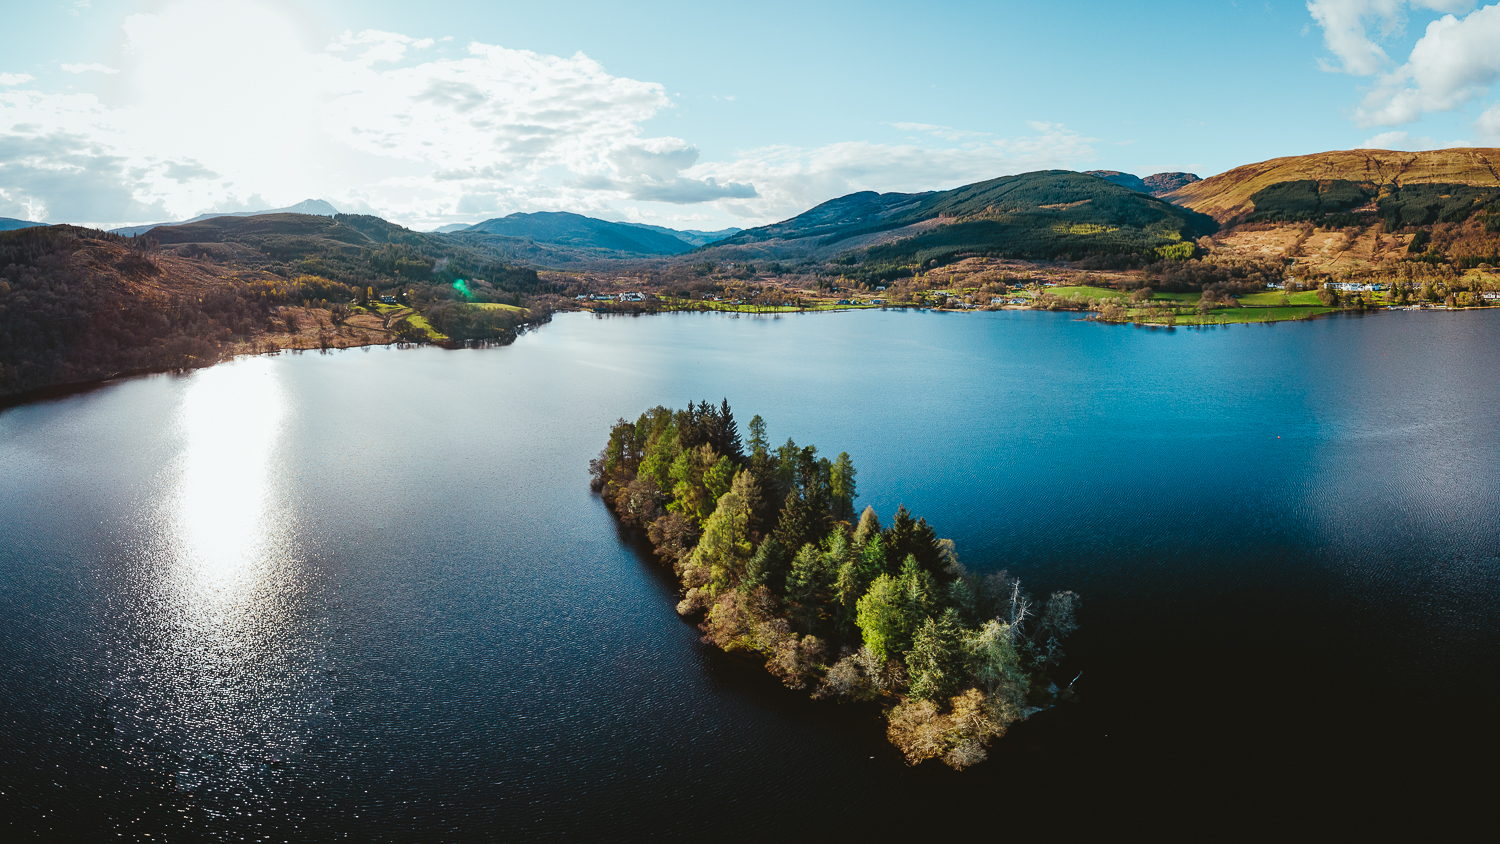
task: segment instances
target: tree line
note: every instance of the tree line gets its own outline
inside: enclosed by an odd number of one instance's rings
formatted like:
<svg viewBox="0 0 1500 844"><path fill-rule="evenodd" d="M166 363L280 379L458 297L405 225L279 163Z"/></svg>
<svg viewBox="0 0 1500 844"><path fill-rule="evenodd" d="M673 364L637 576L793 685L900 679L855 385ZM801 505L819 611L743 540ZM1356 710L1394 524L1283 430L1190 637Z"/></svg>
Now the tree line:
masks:
<svg viewBox="0 0 1500 844"><path fill-rule="evenodd" d="M856 470L847 452L828 460L812 445L770 445L762 417L752 418L744 441L727 400L716 407L705 401L677 411L658 405L631 422L621 418L611 427L608 443L590 466L593 487L625 526L644 531L661 560L672 565L685 590L678 613L699 620L704 640L727 651L753 652L791 689L810 689L815 697L882 704L890 738L912 764L935 757L960 770L985 759L990 742L1030 711L1057 699L1064 643L1076 627L1077 595L1060 591L1037 603L1005 572L980 577L959 564L951 541L939 539L932 526L900 506L886 527L869 506L856 516Z"/></svg>

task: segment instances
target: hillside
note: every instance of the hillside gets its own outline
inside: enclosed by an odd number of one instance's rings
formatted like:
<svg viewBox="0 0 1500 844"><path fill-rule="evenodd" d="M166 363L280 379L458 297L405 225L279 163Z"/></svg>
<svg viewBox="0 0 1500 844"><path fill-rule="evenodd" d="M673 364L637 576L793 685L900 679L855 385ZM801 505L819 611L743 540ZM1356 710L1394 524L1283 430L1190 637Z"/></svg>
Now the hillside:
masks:
<svg viewBox="0 0 1500 844"><path fill-rule="evenodd" d="M46 224L16 219L12 218L0 217L0 231L9 231L46 225Z"/></svg>
<svg viewBox="0 0 1500 844"><path fill-rule="evenodd" d="M1184 186L1201 180L1195 174L1180 172L1158 173L1143 179L1132 174L1119 171L1098 170L1084 172L1088 175L1093 175L1132 190L1158 197Z"/></svg>
<svg viewBox="0 0 1500 844"><path fill-rule="evenodd" d="M689 251L696 246L662 230L629 224L617 223L565 212L536 212L532 213L517 213L483 222L453 234L457 236L481 234L531 240L575 248L606 251L628 255L669 255Z"/></svg>
<svg viewBox="0 0 1500 844"><path fill-rule="evenodd" d="M493 288L498 303L519 304L515 297L534 290L538 280L533 270L519 268L488 251L441 235L415 232L376 217L360 215L321 216L294 214L276 214L244 217L218 217L202 221L153 229L145 235L165 252L264 269L283 275L313 275L347 284L383 288L407 284L448 285L459 279L480 280L478 290Z"/></svg>
<svg viewBox="0 0 1500 844"><path fill-rule="evenodd" d="M679 230L639 223L624 223L627 225L662 233L696 246L702 246L728 238L744 230L737 227L732 227L716 231L692 230Z"/></svg>
<svg viewBox="0 0 1500 844"><path fill-rule="evenodd" d="M127 372L206 365L238 353L289 348L325 348L420 340L491 341L509 338L522 323L547 318L550 286L532 270L516 267L492 253L436 235L416 233L375 217L280 214L245 217L218 217L186 225L158 227L144 237L132 238L70 226L47 226L0 233L0 397L45 387L96 380ZM375 299L382 294L398 300L393 306Z"/></svg>
<svg viewBox="0 0 1500 844"><path fill-rule="evenodd" d="M706 256L719 259L830 261L841 273L865 279L894 278L970 255L1041 260L1095 256L1116 256L1155 260L1169 255L1183 257L1193 253L1192 240L1217 228L1211 219L1098 177L1070 171L1042 171L994 179L945 191L915 194L861 192L829 201L786 221L746 231L706 248Z"/></svg>
<svg viewBox="0 0 1500 844"><path fill-rule="evenodd" d="M1281 158L1241 166L1201 181L1183 186L1165 196L1170 201L1213 217L1221 223L1247 217L1257 210L1254 195L1277 184L1304 181L1346 181L1369 188L1372 194L1395 188L1420 184L1446 184L1493 187L1500 186L1500 149L1461 148L1424 152L1398 152L1379 150L1347 150Z"/></svg>
<svg viewBox="0 0 1500 844"><path fill-rule="evenodd" d="M309 199L285 208L254 211L230 212L217 212L199 215L188 220L171 223L157 223L123 227L111 230L111 233L126 236L137 236L160 226L182 225L188 223L193 223L218 217L245 217L280 214L301 214L333 217L339 213L335 207L325 201Z"/></svg>

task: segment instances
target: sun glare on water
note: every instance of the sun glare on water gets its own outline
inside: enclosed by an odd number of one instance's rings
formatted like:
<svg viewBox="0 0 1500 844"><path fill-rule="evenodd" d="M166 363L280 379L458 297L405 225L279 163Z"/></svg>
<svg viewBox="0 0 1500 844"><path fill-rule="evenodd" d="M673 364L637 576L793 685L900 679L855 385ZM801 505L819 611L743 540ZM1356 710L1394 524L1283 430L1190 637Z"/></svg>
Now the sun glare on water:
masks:
<svg viewBox="0 0 1500 844"><path fill-rule="evenodd" d="M269 510L271 465L285 413L284 399L270 360L251 360L227 367L218 367L195 374L178 417L185 437L172 522L176 575L200 600L229 597L254 585L276 532Z"/></svg>

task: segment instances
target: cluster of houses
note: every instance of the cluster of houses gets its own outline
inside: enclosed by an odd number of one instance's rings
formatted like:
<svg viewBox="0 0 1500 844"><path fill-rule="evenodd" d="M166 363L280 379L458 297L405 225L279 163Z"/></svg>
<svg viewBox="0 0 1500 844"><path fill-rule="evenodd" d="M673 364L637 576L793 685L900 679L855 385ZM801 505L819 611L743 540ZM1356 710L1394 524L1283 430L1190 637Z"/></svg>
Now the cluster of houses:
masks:
<svg viewBox="0 0 1500 844"><path fill-rule="evenodd" d="M626 293L614 294L597 293L589 294L580 294L574 297L576 301L608 301L631 302L642 302L646 301L646 295L639 292L624 292Z"/></svg>
<svg viewBox="0 0 1500 844"><path fill-rule="evenodd" d="M1327 288L1343 292L1371 292L1385 290L1385 284L1376 283L1334 282L1329 282Z"/></svg>

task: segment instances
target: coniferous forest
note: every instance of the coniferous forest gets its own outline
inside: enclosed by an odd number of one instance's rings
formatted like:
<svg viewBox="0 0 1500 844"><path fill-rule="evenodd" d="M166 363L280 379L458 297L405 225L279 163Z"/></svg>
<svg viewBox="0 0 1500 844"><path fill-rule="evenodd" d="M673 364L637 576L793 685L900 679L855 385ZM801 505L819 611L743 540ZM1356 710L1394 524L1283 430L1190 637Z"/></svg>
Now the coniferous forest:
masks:
<svg viewBox="0 0 1500 844"><path fill-rule="evenodd" d="M591 464L592 485L623 524L648 536L659 559L673 567L685 590L677 612L699 622L705 643L756 656L791 689L810 690L815 698L879 706L887 719L887 734L912 765L935 757L960 770L985 759L991 742L1024 716L1072 694L1063 646L1076 627L1077 595L1065 590L1037 603L1005 571L980 577L960 566L952 544L901 506L884 527L871 507L856 516L856 471L848 454L821 458L815 446L769 445L764 421L756 415L743 441L726 399L718 408L703 402L678 411L656 406L632 422L621 419L612 426L607 446Z"/></svg>

